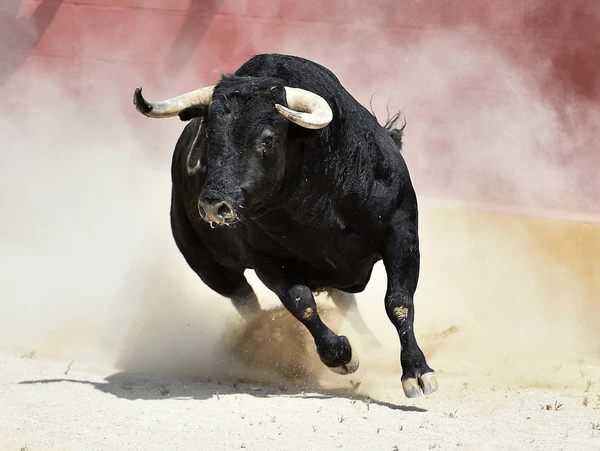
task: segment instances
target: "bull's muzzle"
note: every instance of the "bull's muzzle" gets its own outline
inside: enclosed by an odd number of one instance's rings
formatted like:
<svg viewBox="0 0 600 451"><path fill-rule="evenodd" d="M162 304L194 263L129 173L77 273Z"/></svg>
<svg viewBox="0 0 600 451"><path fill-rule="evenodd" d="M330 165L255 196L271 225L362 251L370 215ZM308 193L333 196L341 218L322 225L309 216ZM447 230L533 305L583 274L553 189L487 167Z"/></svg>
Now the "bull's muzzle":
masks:
<svg viewBox="0 0 600 451"><path fill-rule="evenodd" d="M231 205L225 201L201 198L198 204L198 211L203 220L211 224L218 224L229 225L237 221L237 217Z"/></svg>

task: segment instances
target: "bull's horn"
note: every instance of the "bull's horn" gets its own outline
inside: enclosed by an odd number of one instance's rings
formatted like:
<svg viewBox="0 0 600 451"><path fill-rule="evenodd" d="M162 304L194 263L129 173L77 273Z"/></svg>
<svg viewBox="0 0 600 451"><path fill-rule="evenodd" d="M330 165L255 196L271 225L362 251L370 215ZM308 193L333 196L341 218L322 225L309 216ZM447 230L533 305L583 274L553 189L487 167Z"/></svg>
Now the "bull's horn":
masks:
<svg viewBox="0 0 600 451"><path fill-rule="evenodd" d="M302 127L310 129L320 129L325 127L333 120L333 114L331 109L326 100L314 93L306 90L297 88L285 87L286 93L286 98L289 108L276 104L277 111L292 122Z"/></svg>
<svg viewBox="0 0 600 451"><path fill-rule="evenodd" d="M212 101L212 97L214 86L210 86L195 90L164 101L154 103L146 101L143 96L141 87L136 88L133 99L133 103L138 111L146 116L153 118L165 118L177 116L183 110L189 107L203 105L207 105Z"/></svg>

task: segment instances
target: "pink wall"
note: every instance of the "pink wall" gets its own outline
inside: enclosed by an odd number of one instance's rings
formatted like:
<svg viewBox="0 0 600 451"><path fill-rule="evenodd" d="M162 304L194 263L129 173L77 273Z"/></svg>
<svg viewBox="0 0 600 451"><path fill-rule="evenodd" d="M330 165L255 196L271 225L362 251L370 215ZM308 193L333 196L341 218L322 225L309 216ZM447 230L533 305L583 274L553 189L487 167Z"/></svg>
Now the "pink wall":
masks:
<svg viewBox="0 0 600 451"><path fill-rule="evenodd" d="M418 184L426 194L512 204L537 204L546 207L600 213L600 150L592 137L580 138L598 123L600 99L600 6L597 2L549 0L353 0L347 1L229 0L3 0L0 9L0 94L14 100L29 89L32 77L41 74L58 81L68 94L84 103L116 99L124 114L138 127L147 128L147 123L139 122L129 103L133 87L141 84L150 98L173 95L215 81L221 72L232 72L253 53L276 51L299 54L318 60L338 73L344 84L365 104L375 91L380 97L379 111L390 97L401 107L408 106L407 142L419 135L406 155ZM529 94L535 93L551 111L554 124L562 124L560 150L552 150L551 161L569 178L568 190L521 197L522 186L508 175L491 173L485 160L478 163L452 139L462 121L469 122L473 114L456 107L466 102L493 110L495 104L521 95L510 80L499 84L487 83L499 69L494 62L481 59L481 75L461 82L462 73L456 76L454 95L426 95L429 83L419 86L419 77L409 73L428 53L417 46L432 40L450 45L457 53L450 63L459 67L475 47L482 54L497 53L504 66L518 74ZM403 92L395 92L394 85L402 86ZM532 153L545 153L543 147Z"/></svg>

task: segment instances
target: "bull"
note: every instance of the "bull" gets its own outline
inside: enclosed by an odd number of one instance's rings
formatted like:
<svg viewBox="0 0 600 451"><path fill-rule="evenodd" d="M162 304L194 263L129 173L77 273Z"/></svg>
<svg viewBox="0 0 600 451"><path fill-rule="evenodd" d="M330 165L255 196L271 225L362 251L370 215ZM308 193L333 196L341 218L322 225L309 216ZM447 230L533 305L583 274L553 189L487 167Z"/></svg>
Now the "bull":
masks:
<svg viewBox="0 0 600 451"><path fill-rule="evenodd" d="M438 390L436 378L415 338L413 298L418 282L420 264L417 198L400 148L401 129L383 125L344 88L332 71L310 60L288 55L264 54L252 57L233 74L223 75L218 83L160 102L148 102L137 87L133 99L137 111L151 118L179 117L188 122L177 142L172 161L171 228L177 247L191 268L213 290L229 299L246 319L260 311L259 300L243 274L246 269L253 269L263 284L276 294L285 308L308 329L313 338L320 361L338 374L350 374L358 369L358 359L346 336L336 334L321 320L313 294L326 291L338 306L346 308L355 304L354 294L365 289L375 263L382 259L388 277L384 308L399 337L402 388L409 399Z"/></svg>

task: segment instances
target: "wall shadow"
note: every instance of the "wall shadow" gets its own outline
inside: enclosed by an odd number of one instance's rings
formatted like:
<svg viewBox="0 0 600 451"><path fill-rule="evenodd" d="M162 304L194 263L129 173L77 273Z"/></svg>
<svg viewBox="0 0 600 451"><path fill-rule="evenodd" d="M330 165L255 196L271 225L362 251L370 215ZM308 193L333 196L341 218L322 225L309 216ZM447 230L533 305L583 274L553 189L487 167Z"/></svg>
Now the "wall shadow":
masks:
<svg viewBox="0 0 600 451"><path fill-rule="evenodd" d="M191 0L186 16L182 25L165 60L162 71L162 80L169 80L180 75L204 37L224 0Z"/></svg>
<svg viewBox="0 0 600 451"><path fill-rule="evenodd" d="M24 64L43 37L56 15L64 0L42 0L30 17L17 17L23 0L3 0L0 9L0 87L7 82L10 77Z"/></svg>

